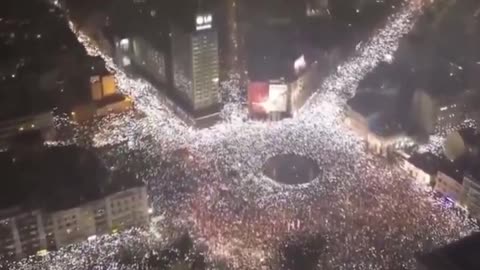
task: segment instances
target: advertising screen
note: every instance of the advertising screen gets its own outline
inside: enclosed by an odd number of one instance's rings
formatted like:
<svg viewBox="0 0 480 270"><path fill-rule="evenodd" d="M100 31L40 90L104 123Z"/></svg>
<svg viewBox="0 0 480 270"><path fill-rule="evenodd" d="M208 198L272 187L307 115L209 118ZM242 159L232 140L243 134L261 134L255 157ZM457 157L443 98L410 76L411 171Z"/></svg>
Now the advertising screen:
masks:
<svg viewBox="0 0 480 270"><path fill-rule="evenodd" d="M267 102L269 93L269 84L265 82L251 82L249 83L248 92L248 104L250 113L257 114L265 114L266 112L264 105L265 102Z"/></svg>
<svg viewBox="0 0 480 270"><path fill-rule="evenodd" d="M270 84L269 87L269 96L267 104L267 111L270 112L286 112L287 110L288 90L288 86L285 84L278 84L274 83L276 84Z"/></svg>

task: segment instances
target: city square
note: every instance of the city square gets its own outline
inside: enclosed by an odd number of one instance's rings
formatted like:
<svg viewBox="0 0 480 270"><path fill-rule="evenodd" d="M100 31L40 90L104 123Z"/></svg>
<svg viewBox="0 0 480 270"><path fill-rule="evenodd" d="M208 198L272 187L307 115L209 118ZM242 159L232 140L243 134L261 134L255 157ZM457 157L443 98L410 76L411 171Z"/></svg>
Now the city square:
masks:
<svg viewBox="0 0 480 270"><path fill-rule="evenodd" d="M384 159L365 152L365 146L361 139L344 124L344 107L347 99L353 95L363 77L380 63L392 61L399 42L412 28L423 7L419 0L406 3L388 18L383 28L373 31L371 38L319 86L317 91L295 117L275 122L263 122L247 120L240 106L240 94L232 77L232 84L225 83L231 100L222 113L223 120L210 128L198 130L187 126L167 109L157 97L155 88L143 80L130 77L115 65L110 57L102 53L70 22L70 26L90 54L101 56L115 76L120 90L135 100L136 108L145 115L139 118L129 114L101 119L94 138L94 146L101 154L106 164L112 168L124 167L132 170L147 186L152 206L152 221L149 229L134 229L100 237L51 252L42 258L32 257L8 265L13 269L149 269L148 262L153 250L157 250L172 242L171 230L186 231L193 240L195 248L212 264L221 262L233 269L286 269L283 250L288 246L299 246L306 239L315 239L314 265L319 269L415 269L415 254L458 239L478 229L475 223L442 201L433 198L430 189L415 182L397 165ZM319 175L299 184L284 184L274 181L264 174L263 167L269 158L284 155L300 156L313 161L319 168ZM76 144L85 130L79 126L72 140L49 142L53 145ZM124 264L118 259L124 251L135 258ZM56 119L59 126L65 119Z"/></svg>

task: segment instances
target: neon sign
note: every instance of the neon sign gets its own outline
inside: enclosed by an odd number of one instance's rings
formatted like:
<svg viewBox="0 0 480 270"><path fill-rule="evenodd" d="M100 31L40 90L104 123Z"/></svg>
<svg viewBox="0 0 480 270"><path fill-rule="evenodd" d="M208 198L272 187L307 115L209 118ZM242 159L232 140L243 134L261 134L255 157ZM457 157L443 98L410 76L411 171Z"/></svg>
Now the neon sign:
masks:
<svg viewBox="0 0 480 270"><path fill-rule="evenodd" d="M202 15L197 15L196 20L196 29L197 31L202 30L211 29L212 27L212 20L213 22L212 15L210 14L200 14Z"/></svg>

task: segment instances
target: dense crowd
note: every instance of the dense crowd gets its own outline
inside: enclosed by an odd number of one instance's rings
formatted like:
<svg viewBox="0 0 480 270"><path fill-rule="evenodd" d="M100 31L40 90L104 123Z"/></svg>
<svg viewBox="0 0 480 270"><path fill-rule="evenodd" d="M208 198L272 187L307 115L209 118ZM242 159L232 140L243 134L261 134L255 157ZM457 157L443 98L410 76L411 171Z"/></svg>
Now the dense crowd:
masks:
<svg viewBox="0 0 480 270"><path fill-rule="evenodd" d="M155 96L156 91L142 80L129 78L83 36L72 28L91 54L101 55L115 74L122 91L134 98L137 108L145 114L139 118L131 114L103 121L92 137L92 144L99 149L108 149L101 154L112 167L130 167L148 186L156 217L149 230L134 230L82 243L54 252L43 258L30 258L10 266L11 269L146 269L143 260L171 239L167 236L176 230L187 230L194 240L196 247L204 251L210 261L224 261L234 269L279 269L282 246L295 238L302 239L306 235L321 236L322 249L318 264L321 269L414 269L414 253L428 250L461 237L477 229L470 221L432 197L428 188L415 183L400 169L384 160L365 153L362 141L342 124L342 112L345 100L353 94L360 80L381 61L390 62L402 36L410 31L420 10L419 0L407 4L389 18L385 26L374 34L371 40L358 48L356 55L340 66L324 83L295 118L269 123L262 123L245 120L237 97L232 98L225 115L224 121L208 129L196 130L187 127L169 112ZM289 153L310 157L321 167L321 174L311 182L300 185L284 185L274 182L263 175L261 167L270 156ZM135 259L132 263L122 263L118 254L129 251ZM232 93L239 94L230 85Z"/></svg>

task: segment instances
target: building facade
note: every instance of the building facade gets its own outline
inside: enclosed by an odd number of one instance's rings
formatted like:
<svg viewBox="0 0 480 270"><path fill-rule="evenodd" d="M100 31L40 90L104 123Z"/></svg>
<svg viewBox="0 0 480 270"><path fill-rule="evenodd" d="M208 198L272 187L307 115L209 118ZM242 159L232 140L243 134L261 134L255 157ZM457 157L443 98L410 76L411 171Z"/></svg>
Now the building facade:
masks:
<svg viewBox="0 0 480 270"><path fill-rule="evenodd" d="M383 95L368 93L359 93L346 102L347 104L344 121L347 127L364 139L366 146L366 150L375 154L386 157L393 153L405 140L405 134L403 125L398 122L389 110L393 107L391 98Z"/></svg>
<svg viewBox="0 0 480 270"><path fill-rule="evenodd" d="M414 125L416 129L420 134L429 135L434 133L436 124L436 118L437 108L434 100L430 94L425 91L421 89L417 89L414 93L412 100L410 116Z"/></svg>
<svg viewBox="0 0 480 270"><path fill-rule="evenodd" d="M377 155L385 157L394 152L402 142L405 138L405 135L401 129L399 128L388 130L387 129L377 130L372 129L370 121L370 117L368 117L357 111L351 108L347 108L345 123L349 129L356 133L364 139L366 144L366 150Z"/></svg>
<svg viewBox="0 0 480 270"><path fill-rule="evenodd" d="M439 102L439 104L437 113L437 117L436 130L444 134L451 132L458 128L466 119L466 113L463 105L459 101L455 100L447 100Z"/></svg>
<svg viewBox="0 0 480 270"><path fill-rule="evenodd" d="M165 83L167 82L167 72L166 59L165 52L159 49L155 49L154 45L149 42L145 39L141 37L134 37L132 43L132 60L138 65L142 67L148 72L156 79Z"/></svg>
<svg viewBox="0 0 480 270"><path fill-rule="evenodd" d="M474 159L478 157L480 145L480 135L475 129L471 128L466 128L454 131L447 135L443 146L445 155L451 160L456 160L463 157Z"/></svg>
<svg viewBox="0 0 480 270"><path fill-rule="evenodd" d="M278 120L290 116L295 117L315 91L322 80L318 73L318 64L314 63L308 66L305 62L304 56L300 56L291 66L295 66L295 73L290 75L286 78L282 77L277 79L257 81L250 81L248 89L248 106L250 117L257 119L264 118L271 120ZM263 115L266 117L261 117Z"/></svg>
<svg viewBox="0 0 480 270"><path fill-rule="evenodd" d="M434 183L438 170L438 158L430 153L426 153L420 154L416 153L411 156L403 160L401 167L407 172L409 176L413 177L416 182L425 185L431 185Z"/></svg>
<svg viewBox="0 0 480 270"><path fill-rule="evenodd" d="M0 241L1 246L0 249L0 256L6 258L17 258L25 254L33 254L46 246L46 240L44 231L42 225L42 216L41 211L37 210L23 212L18 209L11 209L3 210L3 211L0 223L0 231L2 238Z"/></svg>
<svg viewBox="0 0 480 270"><path fill-rule="evenodd" d="M217 32L213 24L213 16L209 13L199 13L195 15L189 15L187 19L170 22L168 31L152 32L150 37L148 30L144 27L135 34L128 34L120 38L116 38L115 45L115 60L127 73L142 77L160 90L157 97L176 114L189 125L203 127L215 122L219 118L220 104L219 81L219 49Z"/></svg>
<svg viewBox="0 0 480 270"><path fill-rule="evenodd" d="M290 114L294 117L298 112L306 103L310 97L314 94L318 87L321 83L322 77L318 68L318 62L315 62L301 70L295 79L289 83L290 98L289 99L289 110ZM302 62L303 56L296 61Z"/></svg>
<svg viewBox="0 0 480 270"><path fill-rule="evenodd" d="M39 131L45 140L52 139L55 135L55 130L53 116L52 112L43 112L35 114L25 116L21 116L12 119L0 122L0 147L6 146L9 142L8 141L12 138L25 132Z"/></svg>
<svg viewBox="0 0 480 270"><path fill-rule="evenodd" d="M203 13L205 14L198 14L195 21L195 29L191 30L185 30L179 27L173 27L171 40L172 44L173 80L174 88L179 94L191 107L195 111L205 110L219 105L220 101L219 88L219 62L218 39L217 32L213 26L212 14Z"/></svg>
<svg viewBox="0 0 480 270"><path fill-rule="evenodd" d="M461 198L463 193L463 186L462 184L463 180L463 176L451 176L440 169L437 174L435 181L434 190L440 193L444 196L453 201L460 203Z"/></svg>
<svg viewBox="0 0 480 270"><path fill-rule="evenodd" d="M128 189L111 194L99 200L84 203L73 208L50 212L40 209L29 211L23 211L19 208L0 211L0 258L19 258L31 254L43 255L48 251L57 249L77 242L84 241L98 235L114 232L132 227L138 227L147 225L149 220L148 200L146 188L142 186Z"/></svg>
<svg viewBox="0 0 480 270"><path fill-rule="evenodd" d="M366 138L367 135L369 131L368 127L369 125L369 121L368 116L365 115L357 111L353 108L352 107L347 105L346 112L346 117L344 121L347 127L354 131L356 133L365 138Z"/></svg>
<svg viewBox="0 0 480 270"><path fill-rule="evenodd" d="M388 157L389 154L393 153L396 148L399 141L401 141L404 137L404 133L384 134L380 134L373 132L369 132L366 137L367 147L367 151L383 157Z"/></svg>
<svg viewBox="0 0 480 270"><path fill-rule="evenodd" d="M480 182L477 177L470 174L466 174L463 180L463 190L462 203L468 211L471 216L477 219L480 219Z"/></svg>
<svg viewBox="0 0 480 270"><path fill-rule="evenodd" d="M307 17L311 17L326 16L330 14L329 7L329 0L306 0L305 9L305 14Z"/></svg>
<svg viewBox="0 0 480 270"><path fill-rule="evenodd" d="M97 117L103 117L112 114L122 113L133 109L133 100L129 97L122 94L117 91L117 84L113 75L108 75L104 76L91 76L90 81L91 100L89 103L80 105L73 108L71 115L74 121L79 123L91 120Z"/></svg>
<svg viewBox="0 0 480 270"><path fill-rule="evenodd" d="M464 93L453 96L435 96L423 90L419 89L414 92L412 100L412 105L411 118L417 130L422 133L427 135L435 133L447 134L457 129L467 118L467 110Z"/></svg>

